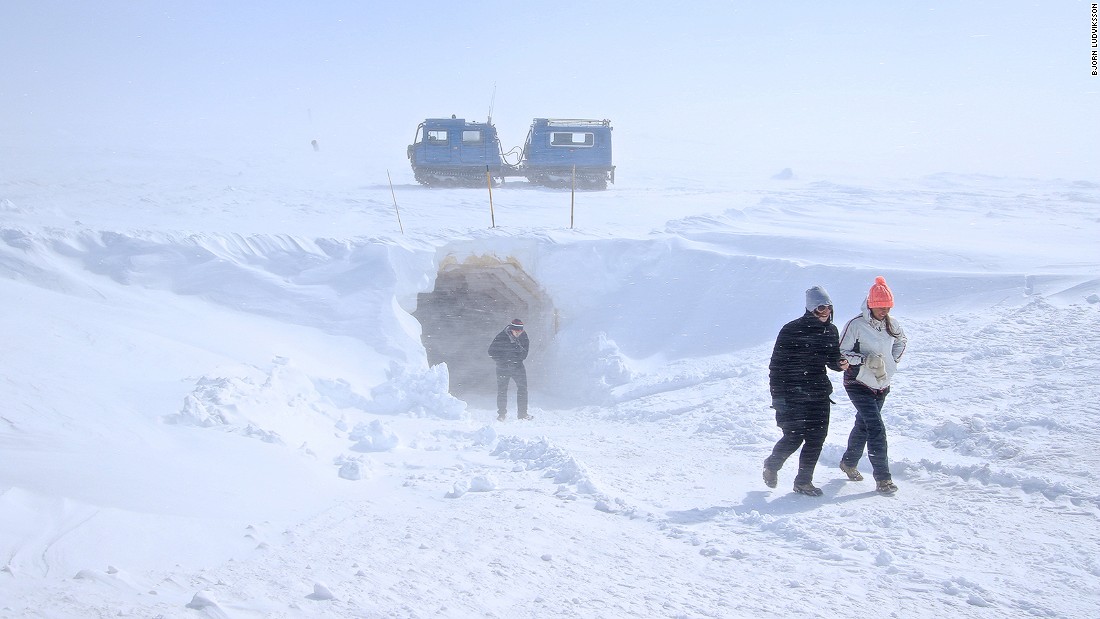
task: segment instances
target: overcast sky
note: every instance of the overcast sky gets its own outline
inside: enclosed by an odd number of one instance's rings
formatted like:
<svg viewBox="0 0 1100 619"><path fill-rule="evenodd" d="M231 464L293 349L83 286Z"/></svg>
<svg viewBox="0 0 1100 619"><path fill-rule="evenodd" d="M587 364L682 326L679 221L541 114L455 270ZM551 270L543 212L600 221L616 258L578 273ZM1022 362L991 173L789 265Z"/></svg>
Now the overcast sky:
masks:
<svg viewBox="0 0 1100 619"><path fill-rule="evenodd" d="M0 4L0 146L9 154L25 149L195 149L228 154L307 148L311 139L366 166L406 167L405 146L424 117L455 115L484 121L491 108L505 148L522 144L532 117L610 118L615 127L616 163L624 175L633 167L667 167L672 174L692 170L794 169L811 173L911 176L942 171L1100 180L1100 78L1090 75L1091 2L1069 0L1034 2L690 2L600 1L512 2L132 0L6 0Z"/></svg>

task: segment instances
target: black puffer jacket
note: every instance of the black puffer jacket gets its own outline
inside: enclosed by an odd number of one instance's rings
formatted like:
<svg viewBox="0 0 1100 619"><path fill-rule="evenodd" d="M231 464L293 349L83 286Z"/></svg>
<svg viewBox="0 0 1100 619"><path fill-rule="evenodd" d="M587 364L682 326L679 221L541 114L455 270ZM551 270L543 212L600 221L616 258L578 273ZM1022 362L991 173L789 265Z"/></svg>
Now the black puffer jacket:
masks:
<svg viewBox="0 0 1100 619"><path fill-rule="evenodd" d="M529 347L529 338L526 332L521 332L518 338L512 338L508 328L504 328L494 339L488 349L489 356L493 358L498 365L519 365L527 358Z"/></svg>
<svg viewBox="0 0 1100 619"><path fill-rule="evenodd" d="M788 323L781 329L774 347L769 366L770 389L773 400L779 400L794 404L827 400L833 389L825 367L839 372L841 359L838 330L831 320L822 323L812 312L807 311L802 317Z"/></svg>

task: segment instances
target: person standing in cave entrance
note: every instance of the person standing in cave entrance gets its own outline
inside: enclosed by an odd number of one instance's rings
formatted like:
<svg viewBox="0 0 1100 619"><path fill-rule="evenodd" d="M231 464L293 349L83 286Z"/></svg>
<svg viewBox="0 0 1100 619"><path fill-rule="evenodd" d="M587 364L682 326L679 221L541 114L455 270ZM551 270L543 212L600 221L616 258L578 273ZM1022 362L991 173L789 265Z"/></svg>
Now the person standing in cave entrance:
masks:
<svg viewBox="0 0 1100 619"><path fill-rule="evenodd" d="M511 321L493 340L488 349L488 354L496 363L497 384L498 388L497 397L498 421L505 421L507 414L507 396L509 380L513 380L516 384L518 419L531 419L527 412L528 398L527 376L524 363L529 351L529 338L525 331L523 321L517 318Z"/></svg>

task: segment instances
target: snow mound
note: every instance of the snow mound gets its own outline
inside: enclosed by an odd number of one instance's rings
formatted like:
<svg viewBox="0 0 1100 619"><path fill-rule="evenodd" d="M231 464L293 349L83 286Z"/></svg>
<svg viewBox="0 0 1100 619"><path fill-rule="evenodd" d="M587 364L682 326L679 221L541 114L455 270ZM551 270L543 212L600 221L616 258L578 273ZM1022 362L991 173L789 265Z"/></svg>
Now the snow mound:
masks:
<svg viewBox="0 0 1100 619"><path fill-rule="evenodd" d="M446 364L441 363L426 369L416 369L392 364L387 374L387 381L371 390L371 402L366 406L369 412L381 415L405 415L417 417L432 417L444 419L462 419L466 412L466 403L451 396L448 390L449 382Z"/></svg>

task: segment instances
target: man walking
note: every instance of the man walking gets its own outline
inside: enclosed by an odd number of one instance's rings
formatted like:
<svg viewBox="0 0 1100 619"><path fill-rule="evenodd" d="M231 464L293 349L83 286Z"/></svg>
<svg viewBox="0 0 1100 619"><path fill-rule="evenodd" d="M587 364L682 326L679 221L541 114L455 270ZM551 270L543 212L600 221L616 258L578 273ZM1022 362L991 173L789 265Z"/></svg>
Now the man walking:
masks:
<svg viewBox="0 0 1100 619"><path fill-rule="evenodd" d="M776 488L778 481L778 472L788 458L801 446L798 471L794 480L793 491L811 496L821 496L823 492L812 484L813 474L828 432L832 387L826 368L839 372L847 368L849 362L840 354L838 330L832 322L833 309L831 300L823 287L815 286L806 291L806 311L803 316L786 324L781 330L775 343L769 366L770 391L777 424L783 434L764 463L763 478L767 487Z"/></svg>

